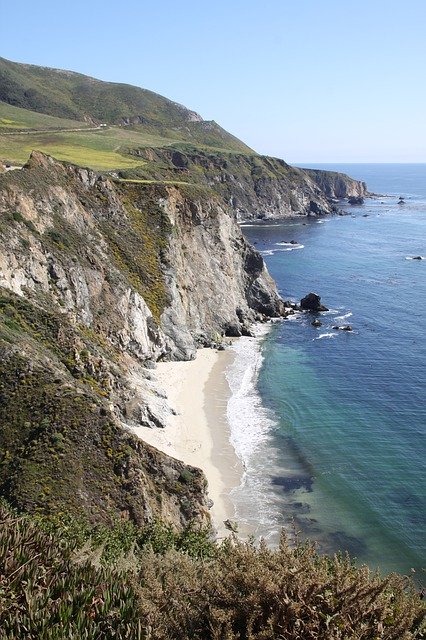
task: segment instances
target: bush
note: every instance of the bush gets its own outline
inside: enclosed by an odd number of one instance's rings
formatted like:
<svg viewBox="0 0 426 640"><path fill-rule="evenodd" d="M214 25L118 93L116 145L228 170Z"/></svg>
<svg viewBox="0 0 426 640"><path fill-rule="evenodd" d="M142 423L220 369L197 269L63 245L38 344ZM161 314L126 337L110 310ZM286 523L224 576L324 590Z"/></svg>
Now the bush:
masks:
<svg viewBox="0 0 426 640"><path fill-rule="evenodd" d="M57 519L19 517L0 501L0 636L2 640L81 640L119 639L140 640L409 640L425 638L425 608L408 579L394 574L383 579L366 568L356 568L348 556L319 556L312 544L299 544L292 549L283 535L279 549L275 550L230 538L221 545L211 543L206 532L190 527L180 533L164 523L154 523L142 529L124 521L111 529L101 527L91 528L66 516Z"/></svg>
<svg viewBox="0 0 426 640"><path fill-rule="evenodd" d="M270 550L263 544L256 548L253 544L229 540L222 546L216 558L209 561L194 561L182 554L169 551L163 558L153 554L143 559L141 571L139 597L145 628L151 630L148 637L152 640L167 640L189 638L196 640L362 640L406 640L423 637L424 606L405 578L394 575L382 579L377 575L372 575L366 567L356 568L347 556L331 558L317 554L313 545L307 543L291 549L284 536L278 550Z"/></svg>

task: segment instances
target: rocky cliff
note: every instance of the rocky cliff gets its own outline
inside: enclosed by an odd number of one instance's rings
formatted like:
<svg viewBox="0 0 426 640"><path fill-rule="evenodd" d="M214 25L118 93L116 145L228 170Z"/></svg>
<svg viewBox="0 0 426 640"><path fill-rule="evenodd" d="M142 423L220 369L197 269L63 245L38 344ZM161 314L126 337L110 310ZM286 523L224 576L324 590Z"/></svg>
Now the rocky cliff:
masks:
<svg viewBox="0 0 426 640"><path fill-rule="evenodd" d="M21 509L48 511L67 510L96 521L122 516L138 523L160 516L182 526L194 519L208 521L205 481L200 471L169 458L132 436L132 425L161 426L169 407L151 369L158 359L193 358L198 344L209 344L223 336L247 333L251 321L281 314L282 304L260 255L246 243L231 211L218 196L202 188L167 186L113 181L88 170L60 163L35 151L25 168L0 175L0 334L1 366L0 493Z"/></svg>
<svg viewBox="0 0 426 640"><path fill-rule="evenodd" d="M351 197L364 197L368 195L368 191L366 183L361 181L355 180L345 174L337 172L312 169L303 169L303 172L309 176L318 186L328 199L343 199Z"/></svg>
<svg viewBox="0 0 426 640"><path fill-rule="evenodd" d="M143 158L145 163L142 168L122 172L123 177L144 178L185 181L207 186L219 196L234 212L238 220L263 219L276 219L300 215L318 215L331 213L336 210L336 199L367 195L366 185L345 175L334 172L301 169L290 166L281 159L264 156L203 150L191 148L187 145L179 149L167 147L163 148L129 150L130 154Z"/></svg>

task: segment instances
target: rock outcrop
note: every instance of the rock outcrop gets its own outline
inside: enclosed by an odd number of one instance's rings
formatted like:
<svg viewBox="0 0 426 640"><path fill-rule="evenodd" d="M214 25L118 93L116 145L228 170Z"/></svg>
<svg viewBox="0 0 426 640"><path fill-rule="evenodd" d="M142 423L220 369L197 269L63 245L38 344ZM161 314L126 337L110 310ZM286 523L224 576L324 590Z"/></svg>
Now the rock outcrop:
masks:
<svg viewBox="0 0 426 640"><path fill-rule="evenodd" d="M328 308L321 304L321 297L317 294L312 292L308 294L301 300L300 305L301 310L313 312L321 312L328 311Z"/></svg>
<svg viewBox="0 0 426 640"><path fill-rule="evenodd" d="M360 205L364 204L364 198L361 196L349 196L348 199L348 203L352 205Z"/></svg>
<svg viewBox="0 0 426 640"><path fill-rule="evenodd" d="M282 314L283 306L259 253L246 243L230 209L216 196L206 189L113 182L88 170L61 163L35 151L23 171L3 173L0 178L0 341L3 425L0 431L0 492L20 509L48 511L64 509L95 521L124 517L139 523L159 516L183 526L193 519L208 521L206 487L202 474L153 449L131 434L133 425L160 427L170 409L150 370L156 360L193 358L198 344L211 344L222 334L248 332L251 321Z"/></svg>
<svg viewBox="0 0 426 640"><path fill-rule="evenodd" d="M165 275L170 295L170 303L161 316L161 326L171 341L173 356L180 359L193 357L198 344L210 344L217 334L241 335L246 332L252 322L265 316L277 316L283 313L284 307L276 292L274 284L266 269L262 256L248 244L235 221L231 211L221 203L220 199L211 195L207 198L200 192L195 191L190 195L181 189L167 188L167 197L161 201L171 223L172 231L166 257Z"/></svg>
<svg viewBox="0 0 426 640"><path fill-rule="evenodd" d="M345 174L337 172L313 169L302 169L318 186L327 198L335 199L339 200L346 199L350 197L366 197L368 193L366 182L355 180Z"/></svg>
<svg viewBox="0 0 426 640"><path fill-rule="evenodd" d="M302 169L292 167L280 159L257 155L204 151L197 149L186 148L178 151L166 147L150 149L133 149L128 152L148 161L142 170L123 172L123 176L186 181L207 186L229 206L240 221L255 219L277 219L292 216L329 214L336 210L336 200L346 198L352 195L367 195L366 184L339 173Z"/></svg>

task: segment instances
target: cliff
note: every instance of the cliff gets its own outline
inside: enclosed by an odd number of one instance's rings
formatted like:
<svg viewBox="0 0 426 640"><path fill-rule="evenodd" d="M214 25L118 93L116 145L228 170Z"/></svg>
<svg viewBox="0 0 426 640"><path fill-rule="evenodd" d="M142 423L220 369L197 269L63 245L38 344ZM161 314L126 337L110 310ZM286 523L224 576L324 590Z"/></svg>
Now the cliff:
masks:
<svg viewBox="0 0 426 640"><path fill-rule="evenodd" d="M144 165L139 168L120 172L123 177L151 179L184 181L207 186L219 196L225 204L231 207L238 220L263 219L278 219L292 216L329 214L336 210L336 201L355 195L366 196L368 192L365 184L340 173L296 168L289 165L281 159L251 154L243 154L204 150L182 146L178 149L169 147L155 148L128 149L129 154L144 160Z"/></svg>
<svg viewBox="0 0 426 640"><path fill-rule="evenodd" d="M365 182L354 180L345 174L337 172L312 169L303 169L303 172L309 176L318 186L327 198L336 199L343 199L351 197L364 197L368 195L367 186Z"/></svg>
<svg viewBox="0 0 426 640"><path fill-rule="evenodd" d="M159 516L183 526L193 519L208 521L205 481L200 471L165 456L134 437L131 430L134 425L161 427L169 408L151 368L158 359L193 358L198 344L210 344L224 335L247 333L251 321L281 314L282 304L261 257L244 239L232 213L215 194L201 188L114 182L87 169L60 163L36 151L22 170L0 175L0 334L1 368L0 493L22 510L49 512L66 510L93 521L110 520L119 516L141 523Z"/></svg>

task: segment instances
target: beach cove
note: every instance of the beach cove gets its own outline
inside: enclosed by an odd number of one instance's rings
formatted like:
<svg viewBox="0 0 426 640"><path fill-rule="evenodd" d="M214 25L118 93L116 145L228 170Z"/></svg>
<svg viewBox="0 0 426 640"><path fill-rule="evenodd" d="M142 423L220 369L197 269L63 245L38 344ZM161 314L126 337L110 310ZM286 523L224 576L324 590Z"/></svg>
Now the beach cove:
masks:
<svg viewBox="0 0 426 640"><path fill-rule="evenodd" d="M146 427L138 427L134 429L136 435L161 451L190 465L202 469L208 481L208 494L213 503L210 513L219 539L230 533L224 524L225 519L235 520L235 511L230 495L233 490L240 485L243 474L243 467L230 441L230 431L227 415L227 408L231 392L225 374L227 369L235 358L235 354L230 348L220 351L208 348L198 349L196 359L189 361L158 362L155 372L156 379L167 395L168 402L175 414L169 416L165 429L153 429Z"/></svg>

